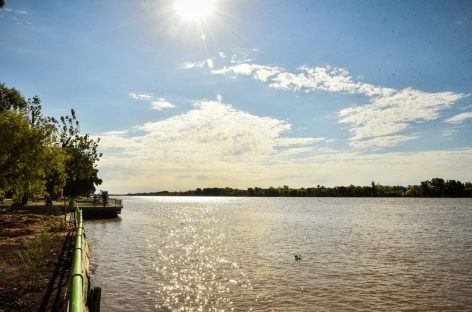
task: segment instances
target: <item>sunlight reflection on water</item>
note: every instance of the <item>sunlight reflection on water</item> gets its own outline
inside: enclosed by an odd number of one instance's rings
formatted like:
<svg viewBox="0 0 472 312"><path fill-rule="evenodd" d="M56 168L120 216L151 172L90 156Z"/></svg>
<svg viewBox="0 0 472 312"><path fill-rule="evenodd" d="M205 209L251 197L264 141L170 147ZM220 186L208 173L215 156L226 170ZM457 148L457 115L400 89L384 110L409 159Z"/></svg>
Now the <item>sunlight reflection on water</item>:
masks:
<svg viewBox="0 0 472 312"><path fill-rule="evenodd" d="M472 239L470 199L366 199L316 198L240 198L206 197L125 197L122 219L118 221L92 221L85 224L91 249L91 264L95 271L92 282L102 287L102 311L146 310L155 311L284 311L349 310L353 311L419 309L443 311L467 310L472 304ZM294 261L294 254L302 254L303 260Z"/></svg>

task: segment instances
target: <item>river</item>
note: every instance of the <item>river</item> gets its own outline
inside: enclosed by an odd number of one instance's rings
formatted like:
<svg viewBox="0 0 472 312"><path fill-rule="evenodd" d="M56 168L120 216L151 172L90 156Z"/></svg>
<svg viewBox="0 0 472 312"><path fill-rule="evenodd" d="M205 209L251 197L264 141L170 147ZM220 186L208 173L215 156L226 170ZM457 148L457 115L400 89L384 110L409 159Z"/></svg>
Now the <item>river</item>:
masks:
<svg viewBox="0 0 472 312"><path fill-rule="evenodd" d="M472 199L358 198L242 198L220 197L123 197L124 207L121 219L86 221L85 228L91 251L92 283L102 287L101 311L472 311ZM295 261L295 255L301 255L301 261Z"/></svg>

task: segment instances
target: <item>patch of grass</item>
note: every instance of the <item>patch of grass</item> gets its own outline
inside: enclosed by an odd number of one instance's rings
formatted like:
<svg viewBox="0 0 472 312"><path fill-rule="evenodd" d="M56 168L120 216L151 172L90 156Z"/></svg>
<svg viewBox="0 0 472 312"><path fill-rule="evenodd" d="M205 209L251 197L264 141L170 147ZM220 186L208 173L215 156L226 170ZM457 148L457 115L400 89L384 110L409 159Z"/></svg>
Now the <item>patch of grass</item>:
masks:
<svg viewBox="0 0 472 312"><path fill-rule="evenodd" d="M25 268L30 274L33 288L37 288L39 285L40 278L45 266L45 264L50 245L50 237L44 228L41 232L28 242L25 245L24 249L18 251L18 255L23 264Z"/></svg>
<svg viewBox="0 0 472 312"><path fill-rule="evenodd" d="M46 219L45 227L47 228L49 232L60 232L64 230L66 226L64 219L64 217L60 215L60 211L59 214L58 214L54 216L50 216L50 217Z"/></svg>

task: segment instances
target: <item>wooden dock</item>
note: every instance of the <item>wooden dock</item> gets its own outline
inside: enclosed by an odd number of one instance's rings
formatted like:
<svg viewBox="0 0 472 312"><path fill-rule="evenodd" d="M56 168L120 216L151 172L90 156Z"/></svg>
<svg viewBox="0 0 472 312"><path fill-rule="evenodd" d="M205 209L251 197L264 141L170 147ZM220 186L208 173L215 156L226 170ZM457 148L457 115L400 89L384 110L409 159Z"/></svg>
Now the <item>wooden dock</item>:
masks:
<svg viewBox="0 0 472 312"><path fill-rule="evenodd" d="M56 215L74 212L77 206L82 209L84 219L104 219L115 218L119 216L123 207L122 200L110 198L105 205L102 201L94 200L76 200L74 205L71 206L67 205L65 200L63 205L45 206L44 205L32 204L21 206L8 206L0 207L0 210L17 211L26 211L58 214Z"/></svg>

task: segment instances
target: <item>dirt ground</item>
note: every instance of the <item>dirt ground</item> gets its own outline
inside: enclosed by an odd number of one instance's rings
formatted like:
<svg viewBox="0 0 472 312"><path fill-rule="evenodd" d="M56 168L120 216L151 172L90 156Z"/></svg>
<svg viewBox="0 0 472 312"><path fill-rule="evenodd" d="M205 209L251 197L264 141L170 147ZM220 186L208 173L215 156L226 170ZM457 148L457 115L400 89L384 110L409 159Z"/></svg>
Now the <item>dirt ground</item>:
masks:
<svg viewBox="0 0 472 312"><path fill-rule="evenodd" d="M64 217L50 215L36 211L10 211L1 208L0 213L0 312L9 311L61 311L64 303L67 284L69 278L72 258L74 229L64 225ZM42 232L42 238L47 237L47 247L43 261L40 261L41 268L37 270L39 277L34 281L32 270L20 255L31 248L31 242L37 241Z"/></svg>

